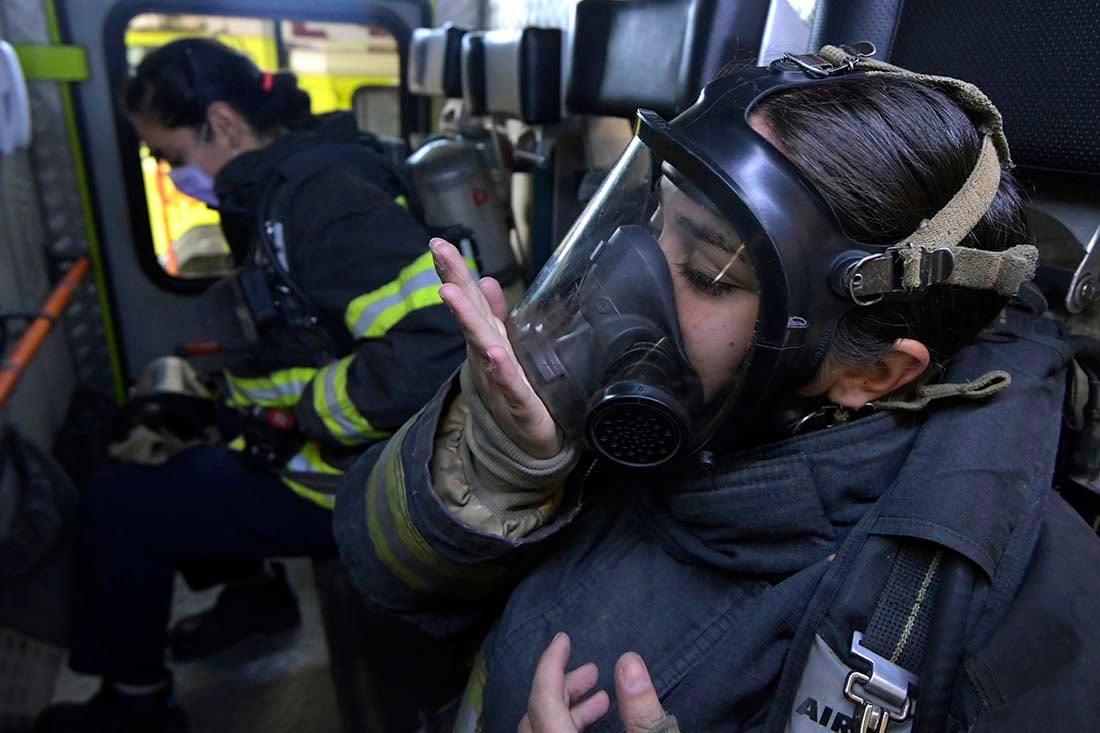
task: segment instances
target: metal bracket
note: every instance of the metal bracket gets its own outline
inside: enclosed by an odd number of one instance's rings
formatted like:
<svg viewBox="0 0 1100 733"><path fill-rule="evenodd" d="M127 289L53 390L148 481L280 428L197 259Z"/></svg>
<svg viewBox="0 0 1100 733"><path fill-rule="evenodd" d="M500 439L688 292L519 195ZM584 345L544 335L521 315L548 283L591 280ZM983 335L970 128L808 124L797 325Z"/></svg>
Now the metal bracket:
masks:
<svg viewBox="0 0 1100 733"><path fill-rule="evenodd" d="M1100 238L1100 226L1098 226L1086 247L1086 252L1071 281L1065 300L1065 306L1069 312L1075 314L1079 313L1100 301L1100 246L1096 246Z"/></svg>
<svg viewBox="0 0 1100 733"><path fill-rule="evenodd" d="M899 253L914 246L906 244L892 247L883 253L866 256L850 265L845 274L847 294L857 305L866 306L875 304L888 295L909 295L920 294L928 286L943 283L953 274L955 262L953 250L945 247L924 247L920 260L919 287L911 289L903 286L905 270Z"/></svg>
<svg viewBox="0 0 1100 733"><path fill-rule="evenodd" d="M857 630L852 637L851 653L871 665L871 675L855 671L850 672L846 679L844 691L846 697L857 705L856 718L859 722L859 733L886 733L891 722L902 723L915 712L915 702L909 692L910 687L918 682L917 676L862 645L863 634Z"/></svg>
<svg viewBox="0 0 1100 733"><path fill-rule="evenodd" d="M814 78L824 78L839 73L844 73L853 71L857 63L861 60L875 55L877 51L875 44L869 41L865 41L850 45L840 45L840 49L849 54L848 58L842 63L834 65L815 54L802 54L784 53L783 58L788 64L798 68Z"/></svg>

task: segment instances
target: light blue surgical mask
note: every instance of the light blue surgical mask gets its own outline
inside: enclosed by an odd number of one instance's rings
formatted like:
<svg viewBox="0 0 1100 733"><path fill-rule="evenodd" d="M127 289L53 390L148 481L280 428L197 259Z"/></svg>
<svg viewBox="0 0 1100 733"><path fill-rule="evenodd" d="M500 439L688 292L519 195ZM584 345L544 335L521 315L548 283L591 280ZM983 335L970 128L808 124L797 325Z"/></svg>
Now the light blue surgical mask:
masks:
<svg viewBox="0 0 1100 733"><path fill-rule="evenodd" d="M178 191L183 194L215 208L219 205L218 198L214 190L214 180L194 163L184 166L174 167L168 172L168 176ZM205 142L205 136L208 129L208 123L204 122L198 132L198 139L200 143Z"/></svg>
<svg viewBox="0 0 1100 733"><path fill-rule="evenodd" d="M168 173L169 178L180 193L197 200L201 201L214 208L218 206L218 198L214 190L214 180L196 165L192 164L177 168L172 168Z"/></svg>

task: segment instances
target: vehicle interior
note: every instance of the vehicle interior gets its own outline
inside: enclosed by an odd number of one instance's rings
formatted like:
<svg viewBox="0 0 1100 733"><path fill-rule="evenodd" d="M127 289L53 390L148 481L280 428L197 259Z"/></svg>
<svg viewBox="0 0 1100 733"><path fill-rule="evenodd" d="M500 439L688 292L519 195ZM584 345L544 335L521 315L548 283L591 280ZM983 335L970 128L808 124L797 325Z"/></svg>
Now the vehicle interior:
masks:
<svg viewBox="0 0 1100 733"><path fill-rule="evenodd" d="M140 394L145 366L165 355L181 357L201 372L217 372L227 357L205 333L195 312L198 296L237 266L213 210L177 191L167 166L143 145L120 107L118 86L153 49L180 38L213 38L245 54L263 71L291 70L311 97L313 113L349 110L386 158L406 172L419 200L416 213L430 231L444 235L502 285L508 305L516 305L632 138L635 110L650 108L669 120L692 104L703 85L729 63L755 67L831 44L870 41L878 58L912 70L972 80L998 105L1027 196L1030 233L1041 252L1037 282L1054 316L1076 333L1100 338L1100 70L1100 17L1090 0L1050 0L1037 21L1033 4L1018 0L954 2L943 0L295 0L3 0L0 4L0 434L0 554L19 546L20 487L31 475L11 444L29 445L34 479L79 487L105 459L120 408ZM438 731L447 727L448 705L460 696L473 663L469 644L439 642L364 606L337 556L284 561L304 615L300 628L175 667L176 689L198 731ZM50 544L26 567L10 567L0 556L0 732L28 730L33 717L53 701L85 698L95 683L65 668L73 527L57 526ZM1095 417L1086 433L1072 476L1056 488L1100 532L1100 422L1095 389L1089 408ZM220 586L177 577L173 619L210 606Z"/></svg>

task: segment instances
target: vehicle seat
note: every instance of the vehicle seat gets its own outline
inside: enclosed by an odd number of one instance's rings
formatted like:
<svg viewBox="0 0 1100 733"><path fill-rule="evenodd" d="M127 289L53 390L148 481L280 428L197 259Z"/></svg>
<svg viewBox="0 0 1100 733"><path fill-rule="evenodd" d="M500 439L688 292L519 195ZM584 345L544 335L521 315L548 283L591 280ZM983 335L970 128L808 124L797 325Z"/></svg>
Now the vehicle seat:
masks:
<svg viewBox="0 0 1100 733"><path fill-rule="evenodd" d="M563 33L560 29L530 27L516 30L500 30L470 33L463 40L463 82L467 114L484 119L503 153L503 165L509 175L504 195L509 202L516 233L516 253L527 282L536 274L541 262L532 267L531 251L546 252L553 246L550 219L553 209L553 155L562 116L561 94Z"/></svg>

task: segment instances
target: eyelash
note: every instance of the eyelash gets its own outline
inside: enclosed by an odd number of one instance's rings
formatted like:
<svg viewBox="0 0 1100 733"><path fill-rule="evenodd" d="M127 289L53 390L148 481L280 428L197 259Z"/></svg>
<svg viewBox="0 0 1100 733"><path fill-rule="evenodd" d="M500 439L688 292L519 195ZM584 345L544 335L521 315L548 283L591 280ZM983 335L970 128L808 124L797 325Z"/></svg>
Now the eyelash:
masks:
<svg viewBox="0 0 1100 733"><path fill-rule="evenodd" d="M679 264L678 268L681 275L685 277L693 288L705 296L717 298L740 289L735 285L717 280L712 277L693 267L685 260Z"/></svg>

